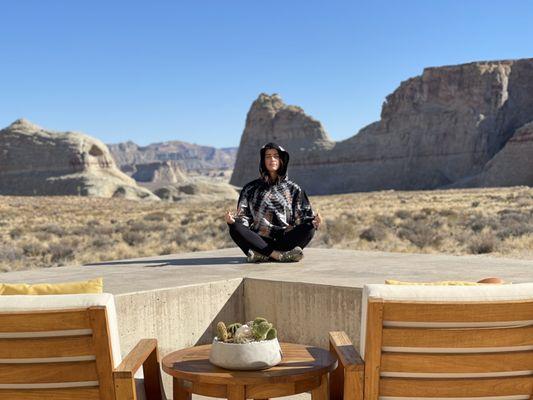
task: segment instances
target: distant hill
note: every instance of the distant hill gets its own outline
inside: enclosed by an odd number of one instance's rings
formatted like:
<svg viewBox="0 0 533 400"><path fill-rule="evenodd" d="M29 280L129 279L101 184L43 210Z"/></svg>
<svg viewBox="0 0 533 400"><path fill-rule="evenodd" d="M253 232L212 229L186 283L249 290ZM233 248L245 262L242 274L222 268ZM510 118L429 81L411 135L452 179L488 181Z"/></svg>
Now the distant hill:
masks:
<svg viewBox="0 0 533 400"><path fill-rule="evenodd" d="M123 171L128 172L136 170L135 165L169 161L187 173L192 171L201 173L212 170L218 170L233 169L238 148L234 147L230 148L223 148L219 149L214 147L198 145L180 141L170 141L150 144L146 146L140 146L131 141L120 143L107 145L116 162Z"/></svg>

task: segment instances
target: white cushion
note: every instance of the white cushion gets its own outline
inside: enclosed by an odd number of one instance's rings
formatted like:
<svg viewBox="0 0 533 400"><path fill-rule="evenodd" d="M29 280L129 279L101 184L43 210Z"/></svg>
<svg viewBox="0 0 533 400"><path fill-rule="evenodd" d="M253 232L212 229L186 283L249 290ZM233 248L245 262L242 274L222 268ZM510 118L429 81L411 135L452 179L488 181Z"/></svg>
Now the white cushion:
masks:
<svg viewBox="0 0 533 400"><path fill-rule="evenodd" d="M57 295L12 295L0 296L0 312L17 312L30 311L53 310L63 310L85 308L93 306L105 306L107 313L114 366L118 366L122 359L121 354L117 318L113 294L105 293L100 294L79 294Z"/></svg>
<svg viewBox="0 0 533 400"><path fill-rule="evenodd" d="M435 286L401 285L371 284L365 285L363 289L361 321L360 354L364 360L365 354L366 325L367 313L367 304L369 298L378 298L387 301L395 301L428 302L435 301L444 302L448 301L453 302L503 301L522 300L533 300L533 283L525 283L521 284L499 285L493 284L489 284L478 286Z"/></svg>

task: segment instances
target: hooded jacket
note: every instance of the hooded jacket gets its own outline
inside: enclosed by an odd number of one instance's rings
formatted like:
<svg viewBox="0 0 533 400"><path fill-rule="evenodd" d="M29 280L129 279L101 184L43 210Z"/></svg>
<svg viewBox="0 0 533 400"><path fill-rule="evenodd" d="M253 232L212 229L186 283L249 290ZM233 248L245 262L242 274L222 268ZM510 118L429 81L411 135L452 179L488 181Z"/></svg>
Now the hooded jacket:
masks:
<svg viewBox="0 0 533 400"><path fill-rule="evenodd" d="M299 185L288 179L287 170L290 157L288 152L280 146L274 143L269 143L261 148L259 170L260 178L250 182L242 188L237 205L237 220L261 236L278 240L289 226L295 226L312 220L314 216L309 200L305 192ZM276 182L271 182L265 163L265 154L267 149L277 149L282 165L278 172L278 178Z"/></svg>

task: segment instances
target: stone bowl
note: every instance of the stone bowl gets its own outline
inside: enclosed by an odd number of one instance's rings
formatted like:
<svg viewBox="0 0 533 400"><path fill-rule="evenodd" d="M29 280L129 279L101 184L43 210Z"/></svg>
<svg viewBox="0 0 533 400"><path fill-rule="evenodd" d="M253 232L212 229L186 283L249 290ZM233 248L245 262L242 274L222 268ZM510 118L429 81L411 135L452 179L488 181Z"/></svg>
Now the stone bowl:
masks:
<svg viewBox="0 0 533 400"><path fill-rule="evenodd" d="M269 368L280 363L282 358L282 353L280 345L277 338L271 340L267 340L242 344L232 343L225 343L220 341L215 337L212 344L209 361L213 364L219 367L232 370L260 370Z"/></svg>

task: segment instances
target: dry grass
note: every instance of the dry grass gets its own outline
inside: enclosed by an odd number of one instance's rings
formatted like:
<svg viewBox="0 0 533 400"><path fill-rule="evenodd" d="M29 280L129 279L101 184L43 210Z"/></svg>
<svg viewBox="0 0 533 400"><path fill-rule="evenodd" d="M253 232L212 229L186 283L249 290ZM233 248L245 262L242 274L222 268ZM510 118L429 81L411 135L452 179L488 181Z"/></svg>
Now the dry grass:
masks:
<svg viewBox="0 0 533 400"><path fill-rule="evenodd" d="M110 260L221 248L233 246L222 217L223 210L234 207L234 202L224 201L196 204L141 203L122 199L106 199L75 197L0 197L0 270L6 271L30 268L80 264ZM312 206L324 216L325 224L316 234L310 246L384 251L465 254L486 254L533 259L533 188L516 188L405 192L392 191L311 197Z"/></svg>
<svg viewBox="0 0 533 400"><path fill-rule="evenodd" d="M533 189L524 187L509 188L449 190L435 191L400 192L390 191L317 197L312 200L314 208L319 209L326 218L326 225L313 240L313 246L325 247L403 252L463 254L487 254L519 258L533 259Z"/></svg>

